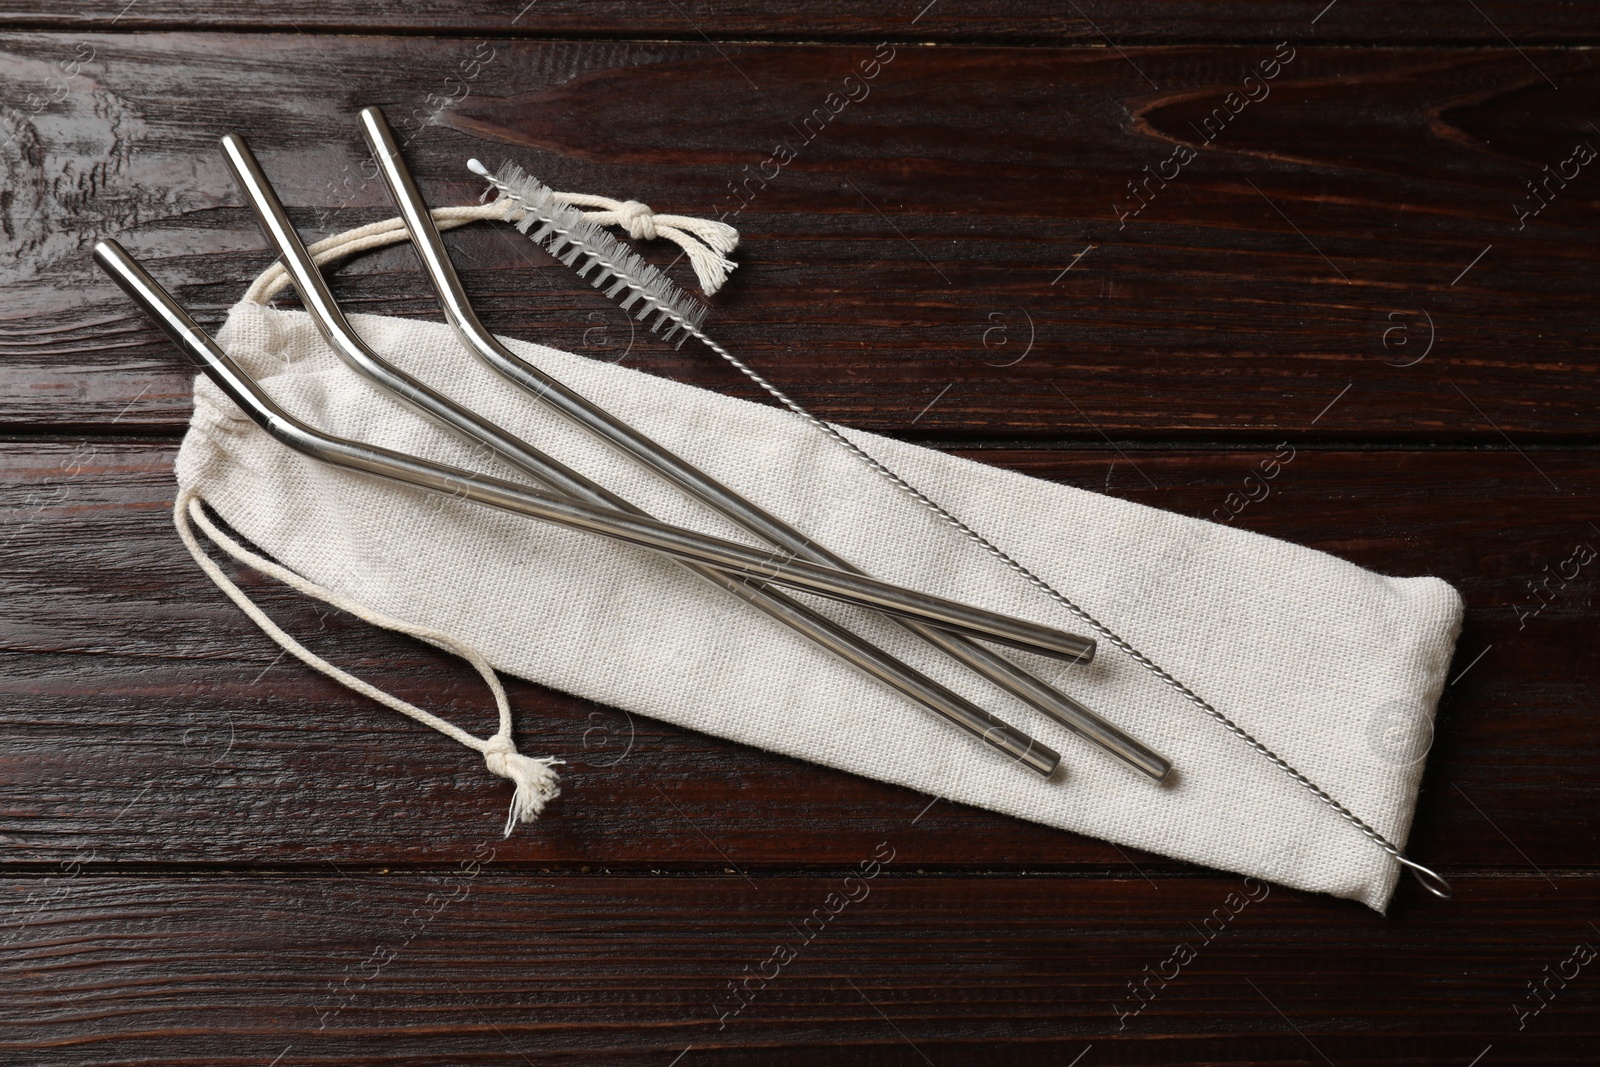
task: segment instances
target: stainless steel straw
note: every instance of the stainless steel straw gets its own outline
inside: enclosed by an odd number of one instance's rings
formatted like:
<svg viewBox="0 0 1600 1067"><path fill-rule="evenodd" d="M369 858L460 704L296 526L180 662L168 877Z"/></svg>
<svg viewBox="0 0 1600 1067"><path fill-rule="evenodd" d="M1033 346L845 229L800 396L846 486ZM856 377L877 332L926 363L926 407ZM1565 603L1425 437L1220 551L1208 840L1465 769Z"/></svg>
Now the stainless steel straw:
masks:
<svg viewBox="0 0 1600 1067"><path fill-rule="evenodd" d="M220 389L275 439L299 452L327 462L494 507L656 549L698 563L692 568L709 580L785 622L874 677L878 678L1047 778L1060 762L1058 754L820 615L775 591L758 588L749 578L773 579L794 568L766 554L649 519L636 509L558 499L515 484L323 433L286 413L203 332L182 307L114 240L96 244L94 259ZM540 478L567 480L584 495L610 496L554 461L540 455ZM730 577L712 566L743 577Z"/></svg>
<svg viewBox="0 0 1600 1067"><path fill-rule="evenodd" d="M528 457L534 456L530 446L395 369L370 350L348 324L319 269L298 236L263 172L242 139L231 135L222 139L226 156L266 235L275 247L316 323L340 357L369 377L386 379L382 383L441 422L494 449L519 448ZM817 566L777 553L759 551L658 522L685 543L676 554L688 555L687 542L715 542L774 568L772 574L754 574L823 595L958 630L1072 661L1093 656L1093 641L1045 626L823 566Z"/></svg>
<svg viewBox="0 0 1600 1067"><path fill-rule="evenodd" d="M792 527L506 349L477 319L441 238L380 109L369 107L360 112L363 130L445 314L467 348L504 377L758 537L811 562L856 574L864 573ZM1171 767L1167 760L1076 701L1001 656L967 638L920 622L896 620L940 650L1091 742L1156 780L1164 779Z"/></svg>
<svg viewBox="0 0 1600 1067"><path fill-rule="evenodd" d="M242 139L229 136L223 143L228 162L324 337L348 366L379 386L401 396L449 428L490 447L508 461L558 493L641 517L646 513L524 441L453 402L397 368L369 348L352 329L328 291L325 280L286 219L270 183ZM696 564L685 564L701 576L805 634L854 665L943 716L988 733L994 729L1013 736L1007 750L1041 745L862 639L789 598Z"/></svg>

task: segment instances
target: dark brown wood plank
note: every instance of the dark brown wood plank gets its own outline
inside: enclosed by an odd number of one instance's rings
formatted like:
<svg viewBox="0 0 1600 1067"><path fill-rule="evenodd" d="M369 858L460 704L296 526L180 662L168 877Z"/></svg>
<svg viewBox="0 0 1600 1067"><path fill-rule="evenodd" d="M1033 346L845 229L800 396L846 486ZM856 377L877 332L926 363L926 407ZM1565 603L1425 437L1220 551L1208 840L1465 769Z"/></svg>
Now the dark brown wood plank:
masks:
<svg viewBox="0 0 1600 1067"><path fill-rule="evenodd" d="M1589 1064L1599 1043L1594 948L1600 944L1594 564L1552 580L1579 545L1600 546L1595 387L1596 167L1585 166L1520 230L1513 210L1580 139L1595 147L1596 9L1563 2L1021 4L1014 2L774 5L735 0L646 5L513 0L505 5L118 0L71 11L15 0L0 16L0 36L0 434L0 677L0 1063L59 1064L979 1064ZM188 376L172 352L86 264L93 238L119 235L212 324L266 259L213 148L224 129L249 134L307 231L323 234L390 214L364 167L353 111L383 102L436 203L470 199L462 158L515 156L559 188L615 193L698 214L736 206L732 190L885 39L895 58L735 219L747 240L710 328L824 414L1039 475L1316 546L1389 574L1440 573L1466 593L1470 613L1442 709L1410 851L1456 881L1450 905L1404 884L1386 921L1351 903L1278 890L1228 916L1253 883L768 755L521 684L511 687L526 750L565 756L566 793L537 825L499 839L507 790L462 749L286 662L193 568L169 527L172 445L188 414ZM633 336L618 313L508 235L485 229L451 237L495 327L743 396L746 383L711 360ZM333 659L480 730L490 721L478 683L457 663L242 575L271 613ZM408 252L390 249L347 270L339 289L351 308L432 317ZM1202 126L1282 40L1296 57L1210 144ZM1298 450L1264 501L1238 496L1264 448L1288 439ZM1137 202L1128 184L1187 144L1197 157ZM733 983L772 964L777 944L796 952L736 1015ZM1139 1012L1131 984L1182 959L1194 953Z"/></svg>
<svg viewBox="0 0 1600 1067"><path fill-rule="evenodd" d="M880 430L976 439L1256 439L1309 429L1345 440L1573 443L1600 431L1594 332L1600 168L1585 166L1520 230L1514 208L1531 200L1524 183L1600 141L1588 118L1600 65L1586 49L1325 49L1296 36L1293 61L1207 145L1205 124L1274 46L1097 49L897 48L869 89L805 144L795 130L875 52L871 45L789 47L314 37L292 34L11 35L0 83L28 105L13 115L0 275L9 295L0 332L0 426L178 429L188 417L186 375L172 352L86 260L93 238L116 235L212 322L266 260L214 147L226 129L247 133L308 232L328 232L387 215L381 190L364 176L354 111L374 101L390 108L434 202L471 200L463 157L518 158L558 188L636 195L664 209L706 213L737 207L731 183L759 173L778 140L804 145L735 219L746 235L735 280L716 300L710 330L827 417ZM624 317L507 232L459 237L469 282L497 329L618 358L713 388L742 391L742 380L708 356L629 337ZM357 309L433 315L408 252L393 250L361 260L340 292ZM1145 175L1193 144L1197 155L1165 187ZM1132 180L1149 181L1149 205L1133 217Z"/></svg>
<svg viewBox="0 0 1600 1067"><path fill-rule="evenodd" d="M1118 44L1273 41L1298 34L1337 44L1473 44L1501 46L1510 38L1521 44L1572 44L1600 38L1600 22L1586 4L1553 0L1514 4L1501 0L1474 6L1431 0L1400 4L1369 0L1314 0L1306 2L1143 0L1133 3L1052 4L1014 0L912 0L908 2L820 0L802 7L750 0L692 0L670 5L644 5L613 0L514 0L488 5L452 0L422 6L392 0L379 4L277 0L267 5L191 0L107 0L73 10L71 21L87 29L272 29L305 32L402 32L444 35L583 35L700 41L707 37L726 40L865 38L916 41L980 41L1018 45L1114 47ZM60 9L36 0L14 0L0 8L0 26L55 30L67 22Z"/></svg>
<svg viewBox="0 0 1600 1067"><path fill-rule="evenodd" d="M498 828L508 793L467 751L287 661L194 567L169 526L171 445L97 441L69 444L17 443L0 450L7 519L0 531L0 580L8 591L0 617L0 811L0 862L16 863L203 864L449 863L462 842ZM1238 512L1235 524L1322 548L1389 574L1439 574L1463 589L1470 611L1424 785L1413 852L1448 869L1561 870L1600 863L1592 769L1600 755L1594 696L1600 681L1593 564L1523 622L1538 600L1529 587L1582 543L1600 546L1600 473L1589 451L1301 451L1272 483L1271 496ZM509 861L555 868L772 869L845 861L927 805L924 797L517 684L512 690L526 749L568 758L566 793L540 822L499 847ZM1193 515L1213 516L1262 457L1255 453L1103 450L975 451L983 460ZM340 663L480 731L491 727L486 697L460 664L255 580L250 587L272 615ZM991 814L940 804L896 839L909 865L1091 871L1137 866L1157 875L1193 868Z"/></svg>
<svg viewBox="0 0 1600 1067"><path fill-rule="evenodd" d="M0 894L17 903L0 966L0 1049L33 1065L134 1064L636 1064L861 1065L1110 1064L1468 1064L1492 1045L1486 1065L1590 1064L1600 1033L1600 981L1593 961L1600 882L1592 878L1466 878L1456 903L1418 902L1391 919L1235 878L1198 878L1151 885L1140 879L905 877L900 827L887 827L840 871L803 878L543 877L505 873L489 842L461 843L450 870L429 876L369 873L307 877L100 878L86 875L0 881ZM1558 972L1537 1015L1527 984ZM1151 978L1147 1005L1135 1015L1128 983ZM728 987L748 977L749 999L736 1002ZM1587 945L1588 965L1575 962L1575 945Z"/></svg>

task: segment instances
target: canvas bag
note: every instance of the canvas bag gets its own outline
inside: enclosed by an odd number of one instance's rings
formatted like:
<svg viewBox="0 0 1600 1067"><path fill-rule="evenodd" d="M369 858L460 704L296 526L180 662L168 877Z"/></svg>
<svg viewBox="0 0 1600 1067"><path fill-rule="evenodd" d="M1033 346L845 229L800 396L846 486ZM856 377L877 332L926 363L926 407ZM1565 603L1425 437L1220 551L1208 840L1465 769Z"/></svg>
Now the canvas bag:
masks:
<svg viewBox="0 0 1600 1067"><path fill-rule="evenodd" d="M1077 667L1014 651L1020 662L1172 760L1175 772L1157 785L871 613L819 600L820 610L1063 753L1063 770L1046 781L653 553L322 464L278 445L201 376L176 471L183 498L199 499L283 566L382 624L395 624L531 681L688 728L1151 852L1386 908L1401 867L1303 786L1107 643L1091 666ZM1432 722L1463 615L1460 595L1438 578L1388 578L1314 550L847 429L849 438L1079 603L1402 848L1409 832ZM1073 617L793 414L513 338L510 349L877 577L1080 633ZM517 470L490 459L342 365L305 314L246 300L232 308L219 342L289 412L328 432L526 483ZM446 325L359 314L350 318L369 344L393 364L665 520L752 545L753 538L534 401L468 355ZM519 756L472 739L498 773Z"/></svg>

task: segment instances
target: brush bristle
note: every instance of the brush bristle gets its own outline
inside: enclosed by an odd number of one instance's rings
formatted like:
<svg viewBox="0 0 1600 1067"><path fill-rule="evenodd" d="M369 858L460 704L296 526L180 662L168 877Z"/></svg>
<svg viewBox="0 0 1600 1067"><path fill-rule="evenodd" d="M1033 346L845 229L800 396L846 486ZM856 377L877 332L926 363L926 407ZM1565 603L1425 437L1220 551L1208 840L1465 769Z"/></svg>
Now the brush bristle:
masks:
<svg viewBox="0 0 1600 1067"><path fill-rule="evenodd" d="M594 287L618 301L623 309L632 313L633 304L644 302L635 317L642 322L652 314L657 317L651 331L659 333L668 325L662 339L669 341L682 330L677 346L700 327L708 309L662 273L577 210L555 199L555 192L508 161L492 176L480 167L472 169L486 177L518 229Z"/></svg>

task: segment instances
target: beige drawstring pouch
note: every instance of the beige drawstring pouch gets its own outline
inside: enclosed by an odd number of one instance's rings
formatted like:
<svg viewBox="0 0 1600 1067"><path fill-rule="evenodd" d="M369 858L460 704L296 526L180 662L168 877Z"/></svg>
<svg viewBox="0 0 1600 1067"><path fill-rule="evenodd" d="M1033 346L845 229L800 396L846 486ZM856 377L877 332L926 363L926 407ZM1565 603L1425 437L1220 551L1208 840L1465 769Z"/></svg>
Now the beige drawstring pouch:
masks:
<svg viewBox="0 0 1600 1067"><path fill-rule="evenodd" d="M180 528L203 560L191 520L229 553L334 604L466 655L489 678L502 712L498 733L482 740L298 650L303 660L482 753L490 770L516 786L510 822L532 818L557 793L554 759L519 755L494 670L685 727L939 796L1187 861L1386 908L1401 867L1392 853L1312 790L1317 789L1400 849L1408 836L1435 711L1462 618L1462 599L1443 580L1382 576L1319 551L848 429L840 432L1095 618L1120 644L1090 631L1058 602L793 413L511 338L511 350L876 576L931 593L1103 638L1088 668L1006 652L1169 758L1176 769L1165 784L1153 783L867 611L817 600L820 610L1063 753L1063 768L1046 781L656 554L319 463L274 442L202 377L178 462ZM344 367L304 313L265 305L277 282L268 274L230 313L219 342L289 412L328 432L525 483L526 479ZM752 545L750 536L542 406L469 356L446 325L359 314L351 319L369 345L398 367L665 520ZM261 560L207 520L201 501L276 563ZM273 624L207 559L210 573L266 628Z"/></svg>

